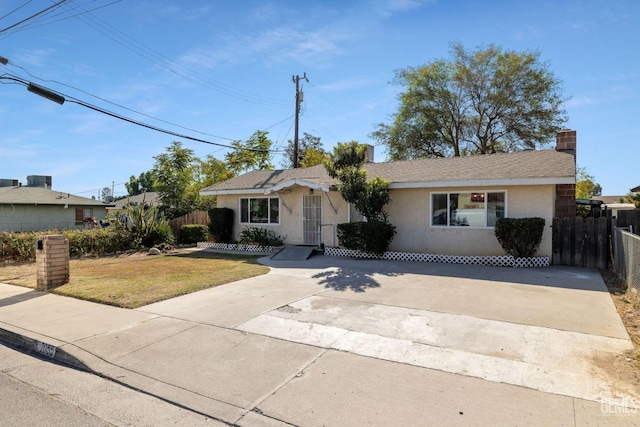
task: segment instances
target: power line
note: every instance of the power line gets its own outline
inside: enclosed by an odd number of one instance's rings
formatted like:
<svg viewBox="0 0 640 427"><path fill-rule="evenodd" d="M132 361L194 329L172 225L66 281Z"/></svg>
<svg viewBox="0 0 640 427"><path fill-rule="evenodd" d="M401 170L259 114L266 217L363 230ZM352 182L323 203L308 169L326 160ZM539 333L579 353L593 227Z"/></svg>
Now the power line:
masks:
<svg viewBox="0 0 640 427"><path fill-rule="evenodd" d="M74 16L87 25L123 47L144 59L154 64L159 66L172 73L194 83L211 89L222 94L256 104L267 105L280 108L289 108L290 104L284 101L276 100L225 85L203 75L197 71L175 61L156 50L146 45L106 22L95 16L81 16L78 14Z"/></svg>
<svg viewBox="0 0 640 427"><path fill-rule="evenodd" d="M34 29L73 18L77 16L92 12L122 1L123 0L113 0L112 2L98 6L92 9L84 10L79 13L54 20L44 21L46 18L51 19L63 15L80 8L80 6L75 6L74 8L51 15L52 10L39 16L35 19L26 23L20 27L19 27L7 32L2 39L6 38L9 36L28 29ZM100 0L91 0L92 3ZM39 25L34 25L39 23Z"/></svg>
<svg viewBox="0 0 640 427"><path fill-rule="evenodd" d="M61 0L56 3L24 19L14 24L4 28L5 29L0 29L0 34L21 24L35 18L40 15L47 12L60 6L68 0Z"/></svg>
<svg viewBox="0 0 640 427"><path fill-rule="evenodd" d="M136 120L88 103L77 98L34 84L14 75L6 74L1 74L0 79L12 81L25 86L31 91L48 99L52 100L61 104L65 101L77 104L120 120L146 128L152 130L185 139L230 149L241 149L246 151L259 152L275 152L271 150L254 149L227 145L213 142L168 130Z"/></svg>
<svg viewBox="0 0 640 427"><path fill-rule="evenodd" d="M14 67L18 68L25 72L32 77L44 82L56 83L69 88L75 90L112 105L123 109L146 117L167 124L204 135L206 135L225 140L231 141L235 141L235 139L220 136L197 130L167 121L141 112L111 101L71 85L52 79L44 79L33 74L21 66L16 65L10 60L9 64Z"/></svg>
<svg viewBox="0 0 640 427"><path fill-rule="evenodd" d="M6 14L1 17L0 16L0 20L1 20L9 16L22 8L26 6L34 0L29 0L25 3L24 3Z"/></svg>

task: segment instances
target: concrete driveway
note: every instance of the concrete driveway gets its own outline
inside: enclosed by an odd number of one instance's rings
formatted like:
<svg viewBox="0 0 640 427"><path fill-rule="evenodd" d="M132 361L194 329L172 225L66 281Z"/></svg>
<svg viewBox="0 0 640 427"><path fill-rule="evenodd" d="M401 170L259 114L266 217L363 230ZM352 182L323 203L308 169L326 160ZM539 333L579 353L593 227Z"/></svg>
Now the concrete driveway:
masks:
<svg viewBox="0 0 640 427"><path fill-rule="evenodd" d="M271 273L131 310L117 309L50 295L34 298L12 295L15 304L0 307L0 327L56 340L52 345L94 371L215 418L240 425L358 426L363 425L637 425L639 391L609 373L608 362L633 347L597 270L556 267L527 269L348 259L317 256L301 262L261 260L272 267ZM45 322L27 322L20 314L39 305L46 305ZM0 297L11 290L0 286Z"/></svg>

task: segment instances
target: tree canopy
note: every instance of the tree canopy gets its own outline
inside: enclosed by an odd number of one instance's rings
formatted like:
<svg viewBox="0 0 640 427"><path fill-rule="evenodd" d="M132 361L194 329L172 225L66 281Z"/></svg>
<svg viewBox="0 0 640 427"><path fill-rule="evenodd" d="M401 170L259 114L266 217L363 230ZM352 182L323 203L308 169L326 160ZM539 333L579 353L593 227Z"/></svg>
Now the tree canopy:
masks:
<svg viewBox="0 0 640 427"><path fill-rule="evenodd" d="M154 186L153 174L152 171L145 171L140 174L137 178L133 175L130 176L129 181L130 182L124 183L128 193L128 196L132 196L149 192L155 191Z"/></svg>
<svg viewBox="0 0 640 427"><path fill-rule="evenodd" d="M274 168L270 160L272 142L267 138L269 132L258 130L244 142L238 141L231 142L233 149L225 155L225 160L229 171L236 175L253 170L268 170Z"/></svg>
<svg viewBox="0 0 640 427"><path fill-rule="evenodd" d="M367 172L361 168L366 158L366 145L354 141L347 143L339 143L334 147L334 151L328 154L328 159L325 164L326 171L331 177L337 179L341 182L339 186L342 195L346 202L352 203L356 210L366 217L368 222L386 222L387 216L383 209L390 201L389 187L391 182L378 177L367 182Z"/></svg>
<svg viewBox="0 0 640 427"><path fill-rule="evenodd" d="M309 167L324 163L328 159L327 154L323 147L320 137L315 136L305 132L298 142L298 151L299 167ZM284 151L285 151L284 159L282 164L286 168L293 168L294 162L294 140L288 140L288 144Z"/></svg>
<svg viewBox="0 0 640 427"><path fill-rule="evenodd" d="M602 192L601 186L596 182L594 177L588 173L586 167L578 167L576 170L576 199L590 199L595 196L600 196Z"/></svg>
<svg viewBox="0 0 640 427"><path fill-rule="evenodd" d="M540 62L540 52L519 52L506 50L494 45L468 52L461 44L452 44L451 59L440 59L416 68L411 67L397 71L394 83L405 88L399 96L400 105L390 124L379 123L371 136L387 147L392 161L426 157L445 157L497 153L539 148L550 142L567 119L560 82L549 69L547 63Z"/></svg>
<svg viewBox="0 0 640 427"><path fill-rule="evenodd" d="M162 202L161 210L169 219L177 217L193 211L195 201L193 197L187 197L189 187L193 180L193 163L197 159L194 155L194 151L190 149L182 147L180 142L174 141L165 153L154 156L155 162L152 171L154 179L154 187L159 194L159 197Z"/></svg>

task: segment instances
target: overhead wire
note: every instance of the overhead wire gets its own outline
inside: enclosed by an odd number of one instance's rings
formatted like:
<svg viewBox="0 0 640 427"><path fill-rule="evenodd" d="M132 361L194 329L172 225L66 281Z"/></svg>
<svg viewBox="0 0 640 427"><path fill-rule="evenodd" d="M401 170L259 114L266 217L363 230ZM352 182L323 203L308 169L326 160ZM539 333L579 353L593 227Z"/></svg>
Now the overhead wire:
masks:
<svg viewBox="0 0 640 427"><path fill-rule="evenodd" d="M15 27L35 18L56 8L64 4L67 0L59 0L58 2L44 9L21 20L16 23L2 29L0 29L0 34L1 34Z"/></svg>
<svg viewBox="0 0 640 427"><path fill-rule="evenodd" d="M90 14L86 16L82 16L78 14L74 16L87 25L123 47L144 59L159 66L172 73L194 83L211 89L222 94L256 104L267 105L279 108L290 108L290 103L285 101L273 99L228 86L218 82L211 78L203 75L197 71L178 62L166 56L160 52L148 46L97 17Z"/></svg>
<svg viewBox="0 0 640 427"><path fill-rule="evenodd" d="M193 132L229 141L235 141L236 139L221 136L201 131L187 127L162 119L149 115L114 102L71 85L59 81L54 79L44 79L33 74L23 67L17 65L9 60L9 64L23 71L32 77L41 81L46 82L55 83L69 88L85 94L117 107L121 108L130 112L138 114L157 121Z"/></svg>
<svg viewBox="0 0 640 427"><path fill-rule="evenodd" d="M93 110L120 120L152 130L181 138L190 140L202 143L230 149L237 149L237 147L205 140L165 129L116 113L94 105L63 93L46 88L44 89L58 96L62 97L65 101L77 104L89 109ZM9 74L1 74L0 79L10 80L28 87L30 82L17 76ZM274 150L252 149L253 148L240 147L241 150L256 152L271 152Z"/></svg>
<svg viewBox="0 0 640 427"><path fill-rule="evenodd" d="M64 15L68 15L68 10L64 10L54 14L52 10L48 11L45 13L30 21L25 23L21 26L13 29L2 36L0 40L4 40L11 35L18 33L22 31L34 29L73 18L77 16L92 12L122 1L123 0L114 0L109 3L95 7L94 9L84 10L82 12L60 18L53 20L53 18ZM81 6L76 6L69 10L72 11L79 8ZM100 0L91 0L92 3Z"/></svg>
<svg viewBox="0 0 640 427"><path fill-rule="evenodd" d="M229 141L244 141L251 137L249 136L239 139L230 138L217 135L187 127L162 119L152 116L106 99L74 86L52 79L46 79L35 75L25 68L16 64L9 60L8 64L23 71L30 76L40 81L58 84L80 92L107 103L123 109L160 122L196 133L213 137ZM267 127L260 129L266 131L284 122L293 118L293 114ZM221 148L230 148L229 146L220 144ZM23 82L28 82L25 78ZM71 98L67 95L64 96Z"/></svg>
<svg viewBox="0 0 640 427"><path fill-rule="evenodd" d="M6 14L0 17L0 20L6 18L16 12L22 8L26 6L34 0L28 0L28 1L17 7Z"/></svg>

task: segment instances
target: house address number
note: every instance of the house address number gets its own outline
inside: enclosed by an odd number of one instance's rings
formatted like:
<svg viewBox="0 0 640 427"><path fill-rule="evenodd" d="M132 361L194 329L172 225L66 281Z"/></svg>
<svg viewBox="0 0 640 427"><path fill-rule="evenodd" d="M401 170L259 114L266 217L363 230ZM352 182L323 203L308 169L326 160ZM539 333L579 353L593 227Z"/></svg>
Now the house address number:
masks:
<svg viewBox="0 0 640 427"><path fill-rule="evenodd" d="M52 358L56 357L55 356L56 351L57 347L54 346L46 343L40 342L38 341L36 345L36 352L45 356Z"/></svg>

